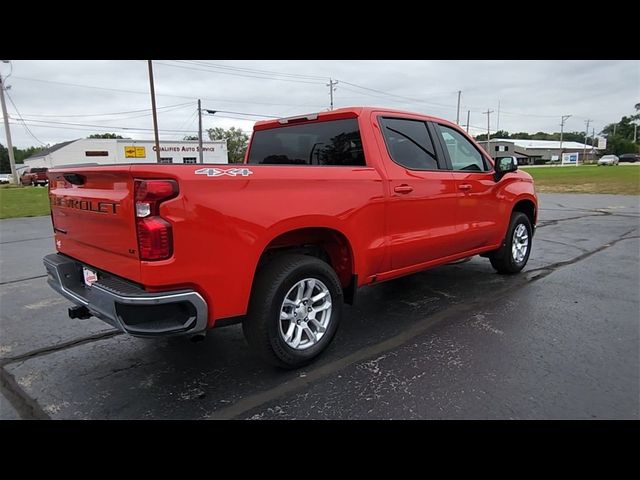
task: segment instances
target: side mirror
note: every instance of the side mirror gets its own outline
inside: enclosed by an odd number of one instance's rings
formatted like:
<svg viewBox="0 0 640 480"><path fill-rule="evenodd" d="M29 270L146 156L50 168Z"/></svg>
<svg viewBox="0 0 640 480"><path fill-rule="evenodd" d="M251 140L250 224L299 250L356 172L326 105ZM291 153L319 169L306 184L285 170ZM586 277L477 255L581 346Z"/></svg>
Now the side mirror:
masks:
<svg viewBox="0 0 640 480"><path fill-rule="evenodd" d="M511 156L509 157L500 157L496 158L495 165L495 180L499 181L505 174L516 171L518 167L518 165L516 157Z"/></svg>

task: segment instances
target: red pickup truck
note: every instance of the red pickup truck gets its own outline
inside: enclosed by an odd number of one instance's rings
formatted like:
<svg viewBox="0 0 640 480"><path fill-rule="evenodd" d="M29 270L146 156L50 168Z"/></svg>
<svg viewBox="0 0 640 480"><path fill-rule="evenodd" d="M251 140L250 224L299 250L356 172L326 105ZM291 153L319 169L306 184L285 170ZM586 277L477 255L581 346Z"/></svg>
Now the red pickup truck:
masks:
<svg viewBox="0 0 640 480"><path fill-rule="evenodd" d="M25 169L22 173L20 177L20 181L23 186L33 185L31 186L46 185L48 182L48 178L47 176L48 168L44 167L31 167Z"/></svg>
<svg viewBox="0 0 640 480"><path fill-rule="evenodd" d="M207 329L241 321L247 341L265 360L282 367L293 368L308 363L329 345L340 322L343 302L353 302L358 288L476 255L486 256L498 273L517 274L528 262L537 215L537 200L531 175L518 170L515 157L503 157L496 162L455 124L438 118L394 110L359 107L257 123L243 165L172 165L140 164L53 169L49 171L51 208L57 253L43 258L52 287L77 305L69 310L70 317L96 316L132 335L146 337L175 334L202 336Z"/></svg>

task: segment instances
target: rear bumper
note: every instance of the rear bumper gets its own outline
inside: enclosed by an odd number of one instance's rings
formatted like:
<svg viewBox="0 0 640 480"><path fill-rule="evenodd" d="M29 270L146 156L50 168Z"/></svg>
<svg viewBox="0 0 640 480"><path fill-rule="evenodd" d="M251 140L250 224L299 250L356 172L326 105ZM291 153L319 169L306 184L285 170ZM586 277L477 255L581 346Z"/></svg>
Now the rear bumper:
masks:
<svg viewBox="0 0 640 480"><path fill-rule="evenodd" d="M83 264L62 254L46 255L43 260L48 276L47 281L52 288L77 305L86 307L90 313L117 328L134 336L147 337L202 334L207 329L208 311L206 301L196 292L188 289L155 293L147 292L138 286L99 270L98 279L91 287L85 287L82 270Z"/></svg>

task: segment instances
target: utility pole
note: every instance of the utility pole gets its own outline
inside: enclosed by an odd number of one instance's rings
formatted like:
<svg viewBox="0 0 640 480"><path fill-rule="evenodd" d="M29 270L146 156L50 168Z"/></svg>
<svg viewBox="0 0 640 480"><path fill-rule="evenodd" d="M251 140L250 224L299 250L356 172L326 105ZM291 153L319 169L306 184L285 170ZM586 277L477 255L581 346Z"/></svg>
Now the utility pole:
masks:
<svg viewBox="0 0 640 480"><path fill-rule="evenodd" d="M10 162L10 167L14 185L19 185L18 177L16 171L14 154L8 117L4 95L5 86L1 74L0 76L0 99L1 103L7 142L8 153Z"/></svg>
<svg viewBox="0 0 640 480"><path fill-rule="evenodd" d="M202 137L203 139L202 126L202 116L201 101L202 100L198 99L198 106L199 128L199 132L198 136L199 144L199 163L203 163L203 142Z"/></svg>
<svg viewBox="0 0 640 480"><path fill-rule="evenodd" d="M467 133L469 132L470 116L470 110L468 110L467 115L466 131Z"/></svg>
<svg viewBox="0 0 640 480"><path fill-rule="evenodd" d="M560 140L560 164L562 164L562 160L563 148L562 150L563 144L563 130L565 121L573 115L565 115L561 117L561 122L560 127L561 125Z"/></svg>
<svg viewBox="0 0 640 480"><path fill-rule="evenodd" d="M634 126L634 143L637 143L637 130L638 126L636 123Z"/></svg>
<svg viewBox="0 0 640 480"><path fill-rule="evenodd" d="M334 104L333 96L333 92L335 91L334 85L338 85L338 81L333 81L330 77L330 82L325 85L329 87L330 99L330 110L333 110Z"/></svg>
<svg viewBox="0 0 640 480"><path fill-rule="evenodd" d="M487 111L482 113L487 115L487 153L493 157L493 156L490 150L490 114L494 112L493 111L488 109Z"/></svg>
<svg viewBox="0 0 640 480"><path fill-rule="evenodd" d="M153 73L152 60L148 60L148 66L151 98L153 119L155 140L156 152L156 157L157 163L161 163L161 154L160 149L158 128L155 95L154 80Z"/></svg>
<svg viewBox="0 0 640 480"><path fill-rule="evenodd" d="M586 156L586 149L588 137L588 132L589 124L590 124L592 120L588 119L585 123L586 123L585 136L583 152L583 163L587 163L585 162ZM576 162L576 167L578 164L578 162Z"/></svg>
<svg viewBox="0 0 640 480"><path fill-rule="evenodd" d="M461 92L461 90L458 91L457 105L457 109L456 124L458 124L459 126L460 110Z"/></svg>
<svg viewBox="0 0 640 480"><path fill-rule="evenodd" d="M613 132L613 136L617 135L616 134L617 123L614 124Z"/></svg>
<svg viewBox="0 0 640 480"><path fill-rule="evenodd" d="M500 101L498 101L497 116L497 123L496 130L499 131L499 127L500 113Z"/></svg>

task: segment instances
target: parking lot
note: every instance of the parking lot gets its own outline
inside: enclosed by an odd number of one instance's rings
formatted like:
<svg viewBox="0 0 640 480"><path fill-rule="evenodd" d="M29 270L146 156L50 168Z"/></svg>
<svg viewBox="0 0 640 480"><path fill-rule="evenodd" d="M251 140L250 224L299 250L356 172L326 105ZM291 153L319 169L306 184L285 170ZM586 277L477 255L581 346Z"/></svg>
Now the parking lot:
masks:
<svg viewBox="0 0 640 480"><path fill-rule="evenodd" d="M41 258L54 250L49 216L0 221L0 344L1 377L0 418L105 419L555 419L638 419L640 415L640 303L640 197L615 195L541 194L539 222L529 263L520 276L496 275L487 260L480 257L359 290L356 306L346 306L343 322L333 343L319 360L302 370L284 371L265 365L251 355L239 325L212 330L203 342L193 343L185 339L137 339L119 333L98 319L72 320L67 317L68 302L47 286Z"/></svg>

